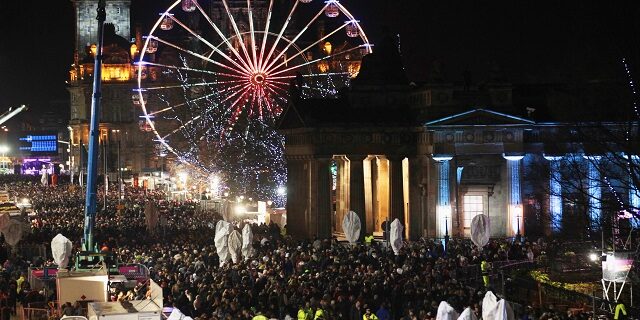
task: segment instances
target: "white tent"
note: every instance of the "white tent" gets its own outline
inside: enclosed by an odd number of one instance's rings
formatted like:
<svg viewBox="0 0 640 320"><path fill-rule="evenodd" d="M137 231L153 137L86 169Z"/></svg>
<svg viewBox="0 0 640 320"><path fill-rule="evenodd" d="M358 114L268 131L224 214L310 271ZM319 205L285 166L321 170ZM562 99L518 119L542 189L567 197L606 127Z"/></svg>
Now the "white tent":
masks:
<svg viewBox="0 0 640 320"><path fill-rule="evenodd" d="M458 314L446 301L442 301L439 306L437 311L436 320L457 320L459 315Z"/></svg>
<svg viewBox="0 0 640 320"><path fill-rule="evenodd" d="M477 320L477 317L470 307L467 307L460 315L457 320Z"/></svg>
<svg viewBox="0 0 640 320"><path fill-rule="evenodd" d="M390 240L391 246L393 250L396 255L398 254L403 245L403 234L404 228L398 219L396 219L391 223L390 234Z"/></svg>
<svg viewBox="0 0 640 320"><path fill-rule="evenodd" d="M353 211L349 211L344 217L342 224L342 228L346 238L350 243L354 243L358 241L360 235L361 229L361 223L360 219L357 214Z"/></svg>
<svg viewBox="0 0 640 320"><path fill-rule="evenodd" d="M471 239L473 243L477 246L481 248L485 246L488 242L490 237L490 230L489 217L484 214L478 214L472 219L471 226Z"/></svg>
<svg viewBox="0 0 640 320"><path fill-rule="evenodd" d="M236 263L241 260L242 237L240 233L236 230L234 230L229 234L228 238L228 242L229 254L231 255L231 259L233 263Z"/></svg>
<svg viewBox="0 0 640 320"><path fill-rule="evenodd" d="M253 247L253 236L252 232L251 227L248 223L243 227L242 232L242 247L241 251L243 256L245 260L247 260L252 256L254 252Z"/></svg>
<svg viewBox="0 0 640 320"><path fill-rule="evenodd" d="M220 262L220 266L224 265L229 259L228 240L228 235L230 231L230 225L227 221L219 220L216 225L216 230L214 238L214 242L216 247Z"/></svg>
<svg viewBox="0 0 640 320"><path fill-rule="evenodd" d="M72 253L72 242L67 238L61 234L58 234L52 239L51 244L52 256L55 262L58 266L60 270L66 268L69 262L69 259Z"/></svg>

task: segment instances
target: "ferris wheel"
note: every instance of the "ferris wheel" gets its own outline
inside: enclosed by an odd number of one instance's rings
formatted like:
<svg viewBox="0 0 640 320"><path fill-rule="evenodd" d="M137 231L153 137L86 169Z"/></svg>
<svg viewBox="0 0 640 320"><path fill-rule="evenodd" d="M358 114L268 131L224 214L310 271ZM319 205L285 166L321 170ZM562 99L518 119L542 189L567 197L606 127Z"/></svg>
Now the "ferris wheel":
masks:
<svg viewBox="0 0 640 320"><path fill-rule="evenodd" d="M288 102L293 86L303 98L333 97L358 74L362 57L372 51L372 47L359 21L337 0L177 0L161 13L146 38L136 65L137 87L133 97L141 109L144 130L152 132L159 147L176 155L180 161L205 167L219 152L220 145L245 140L257 129L268 132Z"/></svg>

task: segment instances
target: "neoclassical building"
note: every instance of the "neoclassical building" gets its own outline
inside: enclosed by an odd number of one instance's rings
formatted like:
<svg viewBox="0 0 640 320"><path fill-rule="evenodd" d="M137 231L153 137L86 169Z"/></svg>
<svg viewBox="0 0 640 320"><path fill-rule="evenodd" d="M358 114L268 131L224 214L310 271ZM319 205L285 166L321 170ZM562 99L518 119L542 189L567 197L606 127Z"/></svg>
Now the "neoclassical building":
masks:
<svg viewBox="0 0 640 320"><path fill-rule="evenodd" d="M278 129L284 136L288 172L287 193L288 232L295 236L325 238L341 232L341 219L350 209L358 214L365 234L382 233L382 221L398 219L403 223L407 238L455 236L469 237L471 218L478 214L489 215L492 236L499 237L528 233L529 226L535 226L538 234L567 231L573 214L581 210L593 221L599 220L607 207L599 203L609 191L604 184L604 161L599 153L617 151L603 148L602 139L589 139L579 133L587 122L579 122L576 115L598 127L602 125L602 114L610 116L606 128L621 128L631 122L618 121L628 113L593 108L594 112L579 112L582 100L571 100L576 90L550 90L542 85L514 87L496 75L481 84L445 82L437 76L426 84L408 83L395 44L387 40L376 47L376 51L363 59L361 71L351 88L338 99L294 99L284 113ZM575 167L584 169L583 188L562 183ZM616 185L625 202L640 203L637 189ZM576 198L588 199L578 209ZM637 145L637 135L632 135L633 149ZM615 178L625 180L624 173ZM560 103L564 109L552 107ZM632 123L637 128L637 118Z"/></svg>

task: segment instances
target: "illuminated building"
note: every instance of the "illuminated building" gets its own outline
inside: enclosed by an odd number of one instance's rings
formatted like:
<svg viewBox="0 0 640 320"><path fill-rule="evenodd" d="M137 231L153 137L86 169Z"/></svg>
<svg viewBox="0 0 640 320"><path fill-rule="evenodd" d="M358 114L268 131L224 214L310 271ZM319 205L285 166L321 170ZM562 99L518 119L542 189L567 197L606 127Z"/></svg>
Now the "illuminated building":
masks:
<svg viewBox="0 0 640 320"><path fill-rule="evenodd" d="M156 165L151 162L153 149L149 142L151 138L139 130L139 112L132 103L131 97L135 86L135 69L133 62L138 53L141 37L137 35L136 40L132 43L130 28L130 0L107 1L107 21L104 39L102 81L102 104L100 118L100 158L99 173L104 172L104 155L106 150L107 172L116 173L118 166L117 162L118 146L120 143L121 167L126 174L140 172L146 168ZM86 167L86 151L88 140L92 86L97 24L96 15L97 1L81 0L73 0L76 16L76 52L69 72L68 89L70 96L69 138L71 143L70 166L77 174L81 169L81 157Z"/></svg>
<svg viewBox="0 0 640 320"><path fill-rule="evenodd" d="M362 69L342 99L297 99L284 111L279 130L284 135L288 172L287 191L288 233L300 237L329 237L342 231L340 225L345 214L351 210L358 214L362 222L362 235L374 233L381 235L383 221L397 219L404 225L407 237L469 237L472 218L479 214L488 215L491 237L568 233L579 236L583 230L598 231L602 220L624 209L638 210L637 179L629 179L628 162L619 152L635 152L630 158L636 164L638 147L637 122L628 131L620 130L629 124L620 120L634 109L619 98L626 88L601 90L592 83L576 95L560 94L557 85L514 85L494 75L481 84L448 82L434 67L427 82L418 84L407 81L395 42L388 38L362 60ZM625 132L630 134L618 141L612 140L612 133ZM597 104L586 107L581 95L589 96ZM619 114L609 112L599 104L618 108ZM610 168L618 160L619 168Z"/></svg>

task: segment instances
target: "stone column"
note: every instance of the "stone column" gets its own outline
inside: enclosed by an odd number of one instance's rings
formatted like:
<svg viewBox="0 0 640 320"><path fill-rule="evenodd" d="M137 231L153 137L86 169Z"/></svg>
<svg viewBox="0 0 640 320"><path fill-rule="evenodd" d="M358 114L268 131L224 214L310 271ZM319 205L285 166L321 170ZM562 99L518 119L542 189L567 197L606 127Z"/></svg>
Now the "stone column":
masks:
<svg viewBox="0 0 640 320"><path fill-rule="evenodd" d="M507 161L507 178L509 183L508 210L507 235L514 236L518 234L524 235L524 215L521 194L521 172L520 163L524 156L520 155L502 155Z"/></svg>
<svg viewBox="0 0 640 320"><path fill-rule="evenodd" d="M452 236L452 209L450 201L451 192L450 185L450 162L453 158L450 156L441 156L433 158L436 162L438 180L437 181L436 218L436 237L442 238L446 235Z"/></svg>
<svg viewBox="0 0 640 320"><path fill-rule="evenodd" d="M409 225L407 226L409 229L409 239L416 240L421 237L425 228L423 222L423 218L426 214L426 208L424 205L423 197L426 197L426 181L423 181L423 166L421 157L408 157L409 167L409 209L408 216Z"/></svg>
<svg viewBox="0 0 640 320"><path fill-rule="evenodd" d="M562 160L562 156L550 156L544 155L544 158L549 161L550 168L549 191L549 229L553 232L560 232L563 212L562 192L561 181L561 173L560 160Z"/></svg>
<svg viewBox="0 0 640 320"><path fill-rule="evenodd" d="M366 157L366 155L348 155L349 160L350 172L350 210L356 212L360 218L361 222L361 238L363 238L366 230L365 226L367 225L365 210L364 183L363 161Z"/></svg>
<svg viewBox="0 0 640 320"><path fill-rule="evenodd" d="M287 218L287 233L294 237L300 239L309 237L308 222L308 217L309 213L307 204L308 202L308 187L309 183L308 164L307 160L296 158L295 159L287 158L287 200L286 204Z"/></svg>
<svg viewBox="0 0 640 320"><path fill-rule="evenodd" d="M601 226L602 207L601 206L602 197L600 164L599 164L601 157L599 156L585 156L587 163L587 190L589 198L589 204L588 209L591 226L592 231L599 230Z"/></svg>
<svg viewBox="0 0 640 320"><path fill-rule="evenodd" d="M389 204L390 220L391 222L397 219L403 224L405 228L409 228L405 224L405 219L404 215L405 213L404 195L403 191L404 187L403 182L403 174L402 161L404 157L400 156L387 156L389 163Z"/></svg>
<svg viewBox="0 0 640 320"><path fill-rule="evenodd" d="M314 201L312 204L312 215L309 223L309 227L311 230L315 229L315 233L318 238L325 239L331 238L332 233L332 229L331 225L333 212L331 204L331 175L330 171L331 159L330 157L323 157L312 160L314 164L313 168L315 177L315 183L312 182L311 186L314 197Z"/></svg>
<svg viewBox="0 0 640 320"><path fill-rule="evenodd" d="M336 201L335 230L339 232L343 232L341 225L344 217L348 211L349 198L348 197L349 193L348 184L349 174L348 167L348 163L343 156L334 156L333 160L337 163L337 167L336 196Z"/></svg>

